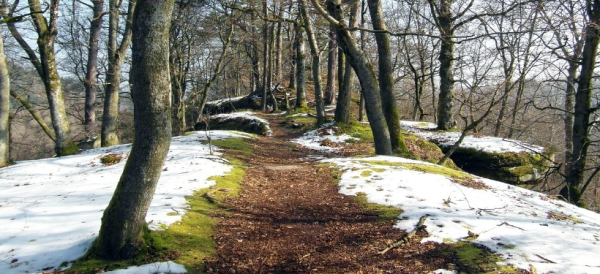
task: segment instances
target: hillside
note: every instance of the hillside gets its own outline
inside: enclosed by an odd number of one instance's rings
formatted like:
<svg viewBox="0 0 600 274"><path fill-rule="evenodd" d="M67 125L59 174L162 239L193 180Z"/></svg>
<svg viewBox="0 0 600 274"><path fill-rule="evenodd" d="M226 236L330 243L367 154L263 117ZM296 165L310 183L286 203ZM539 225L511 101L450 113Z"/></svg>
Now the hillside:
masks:
<svg viewBox="0 0 600 274"><path fill-rule="evenodd" d="M115 272L128 273L182 272L184 266L187 272L290 273L376 273L381 272L404 273L600 273L597 255L600 251L600 215L557 200L550 196L425 162L395 157L373 157L367 144L327 123L321 130L304 131L312 126L310 117L276 115L263 115L256 123L268 123L271 136L266 137L226 131L196 132L174 138L147 218L150 228L157 231L155 252L147 258L132 262L100 262L94 266L76 265L77 271L88 273L155 261L175 261ZM0 220L4 230L0 237L0 273L50 272L66 269L89 248L100 227L100 219L116 185L131 145L89 150L74 156L20 162L12 166L0 169ZM206 135L211 135L212 148L221 147L212 156ZM254 114L242 114L252 120Z"/></svg>

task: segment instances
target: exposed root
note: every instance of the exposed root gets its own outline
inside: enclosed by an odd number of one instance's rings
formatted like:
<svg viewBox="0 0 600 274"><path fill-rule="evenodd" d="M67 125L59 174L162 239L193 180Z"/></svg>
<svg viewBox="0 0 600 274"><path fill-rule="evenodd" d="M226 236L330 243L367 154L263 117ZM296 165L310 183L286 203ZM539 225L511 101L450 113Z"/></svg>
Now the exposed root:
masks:
<svg viewBox="0 0 600 274"><path fill-rule="evenodd" d="M414 230L413 230L401 237L401 239L389 246L383 250L379 251L378 254L382 255L389 251L390 250L404 245L410 242L412 238L416 235L417 232L422 231L426 231L426 227L424 223L426 219L429 215L424 215L420 217L419 221L416 225Z"/></svg>

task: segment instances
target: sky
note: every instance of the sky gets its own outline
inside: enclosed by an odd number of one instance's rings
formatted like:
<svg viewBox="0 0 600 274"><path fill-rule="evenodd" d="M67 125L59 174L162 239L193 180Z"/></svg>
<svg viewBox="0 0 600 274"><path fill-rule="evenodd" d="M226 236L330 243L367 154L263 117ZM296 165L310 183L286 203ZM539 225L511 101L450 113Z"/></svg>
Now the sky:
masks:
<svg viewBox="0 0 600 274"><path fill-rule="evenodd" d="M343 172L339 184L341 194L353 196L363 192L370 202L403 208L395 227L411 231L421 216L428 215L425 223L430 236L421 240L447 243L465 241L470 232L479 236L471 242L484 245L496 252L509 264L528 270L534 269L539 273L600 273L600 263L597 259L600 252L600 215L558 200L551 196L502 183L474 176L470 177L476 188L465 186L445 176L423 171L444 169L433 164L398 157L378 156L363 158L323 158L323 162L332 164ZM99 230L102 211L107 207L126 160L108 167L99 162L103 155L114 154L127 158L131 145L121 145L113 147L88 150L78 155L19 162L14 165L0 169L0 221L3 231L0 235L0 273L35 273L58 268L62 262L69 262L83 255L96 237ZM203 131L173 138L161 178L146 220L152 229L162 229L179 220L188 208L184 196L214 184L208 178L225 173L232 169L218 152L210 156L207 146L200 143L207 137ZM326 138L343 145L350 136L333 136L331 131L321 129L309 132L293 141L316 150L315 155L328 154L334 150L321 146L321 141ZM185 273L184 267L170 261L110 272L112 273L149 273L160 272ZM245 137L249 135L226 131L211 131L211 138ZM434 273L455 273L448 270L438 270ZM494 142L486 142L484 146L495 146Z"/></svg>

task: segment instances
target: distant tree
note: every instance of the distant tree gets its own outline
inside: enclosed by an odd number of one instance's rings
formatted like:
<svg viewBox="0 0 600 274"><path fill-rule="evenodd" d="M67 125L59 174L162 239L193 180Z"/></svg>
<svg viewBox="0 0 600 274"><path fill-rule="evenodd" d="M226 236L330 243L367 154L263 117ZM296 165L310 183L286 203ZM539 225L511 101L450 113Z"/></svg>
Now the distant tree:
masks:
<svg viewBox="0 0 600 274"><path fill-rule="evenodd" d="M146 247L143 236L146 226L145 218L153 196L169 147L171 136L170 86L169 63L169 32L174 0L138 0L138 7L134 17L132 59L132 96L134 103L134 121L135 135L132 148L125 167L113 196L103 215L99 235L89 255L112 259L132 258L141 252Z"/></svg>
<svg viewBox="0 0 600 274"><path fill-rule="evenodd" d="M0 167L7 166L10 162L10 150L9 145L10 145L9 122L10 114L9 110L10 106L10 80L8 66L4 48L4 39L2 33L2 26L0 23Z"/></svg>
<svg viewBox="0 0 600 274"><path fill-rule="evenodd" d="M39 0L28 0L28 6L37 36L37 47L38 55L31 47L23 37L17 28L14 21L7 23L8 28L12 35L25 52L29 60L35 68L44 83L46 94L48 100L51 118L55 136L55 153L59 156L69 155L77 152L77 147L71 137L71 129L66 112L64 96L61 81L58 72L58 68L56 60L55 45L56 38L58 31L58 12L59 0L53 0L48 3L47 12L45 13ZM19 1L15 1L12 6L4 5L1 12L4 18L16 17L15 13ZM48 18L44 16L47 14Z"/></svg>
<svg viewBox="0 0 600 274"><path fill-rule="evenodd" d="M385 117L383 114L379 88L376 76L372 66L364 54L360 49L354 38L350 33L345 22L341 20L342 4L340 0L326 0L327 10L326 12L316 0L310 0L320 14L331 24L335 27L339 46L343 49L345 54L354 70L359 78L366 103L367 115L374 137L375 153L381 155L392 155L392 148L389 133Z"/></svg>
<svg viewBox="0 0 600 274"><path fill-rule="evenodd" d="M91 132L93 129L96 122L96 96L99 86L97 78L98 74L97 65L98 67L98 59L100 36L101 28L102 30L104 11L104 0L91 0L93 13L90 21L88 49L85 80L84 82L85 92L85 120L84 122L89 133L96 134L95 132Z"/></svg>
<svg viewBox="0 0 600 274"><path fill-rule="evenodd" d="M312 58L312 70L314 86L315 100L317 120L321 122L325 119L324 104L323 92L321 88L320 73L320 51L313 28L312 23L307 11L306 4L306 0L298 0L299 6L300 11L304 26L308 39L311 54Z"/></svg>
<svg viewBox="0 0 600 274"><path fill-rule="evenodd" d="M105 82L106 81L101 134L101 144L103 147L116 145L120 143L119 137L117 131L119 115L119 95L120 89L122 68L131 39L132 20L137 1L135 0L129 0L128 5L125 25L120 42L118 40L119 31L120 5L124 2L120 0L109 0L109 16L108 39L108 69L106 72Z"/></svg>

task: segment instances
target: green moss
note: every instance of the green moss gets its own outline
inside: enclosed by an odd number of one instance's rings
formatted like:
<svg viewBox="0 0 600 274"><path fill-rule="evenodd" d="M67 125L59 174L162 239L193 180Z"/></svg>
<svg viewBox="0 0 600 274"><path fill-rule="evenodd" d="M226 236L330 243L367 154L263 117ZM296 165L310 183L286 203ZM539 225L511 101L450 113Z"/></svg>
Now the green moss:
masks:
<svg viewBox="0 0 600 274"><path fill-rule="evenodd" d="M427 173L436 174L455 179L474 179L474 176L464 172L457 170L437 165L422 164L408 163L390 162L378 160L364 160L362 162L374 165L392 166L396 166L405 168L410 170L419 171Z"/></svg>
<svg viewBox="0 0 600 274"><path fill-rule="evenodd" d="M218 147L226 149L230 149L235 150L242 153L246 155L251 155L255 152L251 144L246 141L246 138L242 138L240 137L238 138L231 138L212 140L212 144Z"/></svg>
<svg viewBox="0 0 600 274"><path fill-rule="evenodd" d="M224 213L222 204L228 199L237 197L241 188L240 184L245 174L245 168L239 160L233 159L228 159L233 168L230 172L222 176L215 176L208 179L213 180L217 183L210 188L197 191L191 196L187 196L186 199L190 207L180 221L168 227L162 225L161 227L164 231L145 233L148 249L132 260L114 261L91 259L84 259L77 261L66 273L96 273L100 270L122 268L133 265L138 265L155 261L173 260L178 263L184 265L189 273L202 273L203 259L215 253L215 243L212 237L218 219L213 217L218 210Z"/></svg>
<svg viewBox="0 0 600 274"><path fill-rule="evenodd" d="M358 139L358 142L362 143L373 142L373 136L370 125L366 123L361 123L354 120L349 123L345 124L346 123L336 123L335 125L342 129L336 135L346 134Z"/></svg>
<svg viewBox="0 0 600 274"><path fill-rule="evenodd" d="M419 160L428 162L433 163L437 163L444 155L441 149L435 144L415 135L403 131L405 139L406 144L412 155L411 159ZM443 166L454 169L458 169L452 160L448 159Z"/></svg>
<svg viewBox="0 0 600 274"><path fill-rule="evenodd" d="M518 269L511 266L497 264L498 262L502 262L502 258L498 255L494 253L489 249L487 247L469 242L462 241L452 244L444 244L435 251L440 253L445 257L455 259L456 270L460 273L519 273Z"/></svg>
<svg viewBox="0 0 600 274"><path fill-rule="evenodd" d="M355 199L361 203L367 210L376 212L378 216L378 220L382 222L397 221L399 216L402 214L403 210L397 207L387 206L379 204L373 203L369 203L365 193L359 192Z"/></svg>
<svg viewBox="0 0 600 274"><path fill-rule="evenodd" d="M58 156L64 156L76 154L78 152L78 148L76 144L73 142L69 142L64 146L60 147L56 147L56 152Z"/></svg>
<svg viewBox="0 0 600 274"><path fill-rule="evenodd" d="M371 170L365 170L361 172L360 176L363 177L367 177L372 176L370 175L374 172Z"/></svg>
<svg viewBox="0 0 600 274"><path fill-rule="evenodd" d="M120 154L107 154L109 155L104 155L100 158L100 162L106 166L108 166L116 164L120 162L123 158Z"/></svg>

